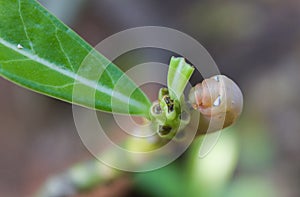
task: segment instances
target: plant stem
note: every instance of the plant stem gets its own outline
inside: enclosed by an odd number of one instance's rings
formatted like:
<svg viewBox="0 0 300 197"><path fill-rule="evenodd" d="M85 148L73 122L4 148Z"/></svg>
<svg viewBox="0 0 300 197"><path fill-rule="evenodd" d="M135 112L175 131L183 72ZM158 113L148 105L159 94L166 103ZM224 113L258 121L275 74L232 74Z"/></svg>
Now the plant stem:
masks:
<svg viewBox="0 0 300 197"><path fill-rule="evenodd" d="M144 133L142 129L154 129L158 132L155 136L156 140L149 140L142 138L136 138L132 137L125 140L124 144L124 148L130 151L148 152L160 147L173 138L179 130L183 130L189 123L189 118L190 114L184 100L183 91L191 76L194 70L194 68L185 62L184 58L178 58L172 57L170 63L168 75L168 88L162 88L158 95L158 101L154 102L151 108L151 124L147 127L138 128L140 133ZM124 172L111 168L96 160L75 165L65 172L49 179L38 193L36 197L57 197L74 195L76 193L92 189L98 185L106 183L119 177L125 174ZM117 159L122 158L124 165L127 165L131 167L136 167L149 164L151 158L127 158L122 155L119 155L111 150L109 150L103 154L110 158Z"/></svg>
<svg viewBox="0 0 300 197"><path fill-rule="evenodd" d="M180 57L178 58L172 57L170 61L167 80L168 82L168 88L161 88L158 95L158 101L154 102L151 109L152 123L153 121L154 128L161 137L171 140L178 132L186 127L189 123L190 112L185 102L183 92L194 70L192 66L185 62L185 59Z"/></svg>
<svg viewBox="0 0 300 197"><path fill-rule="evenodd" d="M70 168L66 171L54 176L49 178L41 188L35 196L36 197L53 197L70 196L91 190L100 185L102 185L117 179L118 178L127 174L127 173L108 166L96 159L84 162L75 165ZM125 149L129 151L133 151L146 152L154 150L158 147L162 146L164 140L159 138L157 135L157 140L147 140L143 138L127 138L123 144ZM107 150L107 151L101 154L113 159L118 159L122 158L122 163L128 167L132 167L146 165L149 163L149 159L144 157L140 158L125 157L111 150ZM150 127L141 127L144 129L149 129ZM139 131L143 134L143 129Z"/></svg>

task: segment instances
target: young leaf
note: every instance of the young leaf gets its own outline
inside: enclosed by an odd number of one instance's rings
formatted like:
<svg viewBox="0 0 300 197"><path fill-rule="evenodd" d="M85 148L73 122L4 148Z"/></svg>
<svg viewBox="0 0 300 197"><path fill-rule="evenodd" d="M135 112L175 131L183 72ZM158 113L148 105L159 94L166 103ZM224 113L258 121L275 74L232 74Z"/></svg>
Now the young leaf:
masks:
<svg viewBox="0 0 300 197"><path fill-rule="evenodd" d="M170 61L169 69L168 74L168 86L170 93L171 98L175 100L179 100L182 95L185 88L191 76L194 71L194 67L185 62L185 59L181 57L175 58L177 57L172 57Z"/></svg>
<svg viewBox="0 0 300 197"><path fill-rule="evenodd" d="M0 76L20 85L40 93L65 101L100 110L121 113L129 113L135 115L141 115L147 117L151 104L143 92L119 69L102 55L97 52L74 32L60 21L34 0L0 0ZM74 85L82 87L82 94L73 95L73 91ZM85 63L84 68L79 67L87 56L90 57ZM116 84L121 78L122 88L116 88ZM95 77L95 69L102 74L100 78ZM86 95L85 92L93 92L93 95Z"/></svg>

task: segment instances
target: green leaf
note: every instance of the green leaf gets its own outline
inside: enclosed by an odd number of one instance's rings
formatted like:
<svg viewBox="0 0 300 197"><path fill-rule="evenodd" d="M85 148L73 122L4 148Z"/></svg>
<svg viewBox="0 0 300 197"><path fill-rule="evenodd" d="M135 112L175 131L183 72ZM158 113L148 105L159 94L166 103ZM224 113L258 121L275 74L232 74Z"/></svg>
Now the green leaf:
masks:
<svg viewBox="0 0 300 197"><path fill-rule="evenodd" d="M60 21L34 0L0 0L0 76L20 85L35 91L61 100L95 109L111 112L139 115L148 117L151 104L149 100L141 90L117 67L102 55L95 50L74 32ZM82 93L73 94L74 87L78 90L82 89ZM81 67L83 61L85 66ZM100 78L98 74L102 74Z"/></svg>
<svg viewBox="0 0 300 197"><path fill-rule="evenodd" d="M152 196L159 196L164 197L168 196L177 197L187 196L192 197L188 195L186 190L187 186L185 181L184 179L184 175L185 173L183 168L182 170L182 166L178 165L179 164L175 162L162 168L147 172L133 174L134 176L134 181L137 187L142 190L146 193L151 195Z"/></svg>
<svg viewBox="0 0 300 197"><path fill-rule="evenodd" d="M170 61L168 75L168 86L170 94L170 97L174 100L179 100L182 95L185 88L191 76L194 71L194 66L193 68L190 64L186 63L184 58L180 57L176 58L177 57L172 57Z"/></svg>

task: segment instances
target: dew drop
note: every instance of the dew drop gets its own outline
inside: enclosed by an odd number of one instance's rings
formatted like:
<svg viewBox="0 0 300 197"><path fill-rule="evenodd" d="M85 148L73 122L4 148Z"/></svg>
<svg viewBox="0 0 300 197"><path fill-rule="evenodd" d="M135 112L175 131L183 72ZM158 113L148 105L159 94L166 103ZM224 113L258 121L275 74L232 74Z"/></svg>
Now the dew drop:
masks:
<svg viewBox="0 0 300 197"><path fill-rule="evenodd" d="M17 47L19 49L23 49L23 46L20 44L18 44Z"/></svg>
<svg viewBox="0 0 300 197"><path fill-rule="evenodd" d="M221 96L218 96L216 100L214 101L213 106L219 106L221 103Z"/></svg>
<svg viewBox="0 0 300 197"><path fill-rule="evenodd" d="M218 82L219 82L219 76L214 76L214 80Z"/></svg>

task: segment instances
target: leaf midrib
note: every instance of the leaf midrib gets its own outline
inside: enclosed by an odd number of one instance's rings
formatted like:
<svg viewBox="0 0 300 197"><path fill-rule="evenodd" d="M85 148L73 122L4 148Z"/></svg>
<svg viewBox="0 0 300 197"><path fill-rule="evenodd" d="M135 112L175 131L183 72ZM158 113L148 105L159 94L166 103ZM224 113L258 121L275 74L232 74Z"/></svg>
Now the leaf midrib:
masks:
<svg viewBox="0 0 300 197"><path fill-rule="evenodd" d="M42 58L35 54L32 54L27 51L29 50L23 49L18 49L17 46L10 43L0 37L0 43L6 47L28 58L33 61L34 61L55 71L72 79L74 79L74 82L79 81L80 83L99 91L100 92L109 96L114 95L115 95L115 99L116 99L122 102L127 101L128 101L129 98L119 92L114 92L110 89L95 82L82 77L72 72L67 69L61 69L64 67L60 65L57 65ZM140 102L133 99L131 99L132 104L136 106L136 107L145 108L144 104L140 103Z"/></svg>

